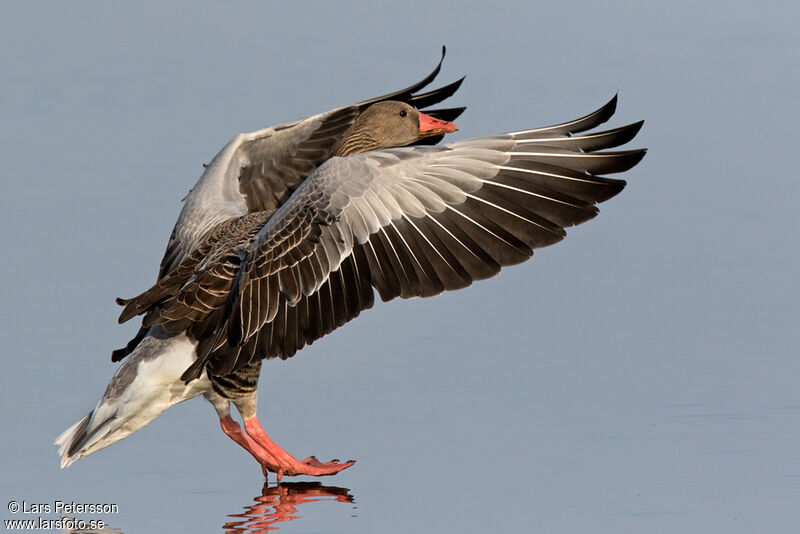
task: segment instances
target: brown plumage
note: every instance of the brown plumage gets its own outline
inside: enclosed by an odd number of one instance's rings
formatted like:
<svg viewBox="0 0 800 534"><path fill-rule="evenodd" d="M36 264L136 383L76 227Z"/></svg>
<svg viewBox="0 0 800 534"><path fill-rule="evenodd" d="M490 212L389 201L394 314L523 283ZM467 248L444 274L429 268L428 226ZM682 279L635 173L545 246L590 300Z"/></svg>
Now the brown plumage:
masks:
<svg viewBox="0 0 800 534"><path fill-rule="evenodd" d="M595 204L618 193L625 183L596 175L626 171L643 157L643 150L599 153L593 151L624 144L639 131L640 123L595 134L570 136L606 120L616 100L580 121L560 126L463 143L454 169L443 168L449 150L435 152L430 167L412 168L423 176L403 184L408 190L391 192L398 182L389 181L385 190L370 175L375 165L348 169L334 176L324 172L334 161L318 172L335 186L326 193L309 183L293 203L284 204L279 212L257 212L224 222L213 229L192 254L151 289L127 303L119 321L146 312L144 327L160 326L168 332L186 331L199 342L197 361L183 375L188 382L207 370L211 376L224 376L265 358L289 357L302 347L350 320L374 303L370 290L375 287L383 299L435 295L496 274L502 266L516 264L530 257L533 249L553 244L567 235L563 229L596 216ZM418 112L403 102L382 102L366 110L345 134L336 148L336 155L353 155L391 146L411 144L422 136ZM424 158L419 150L394 153L390 166ZM375 210L393 206L405 215L377 223ZM467 183L457 174L465 171L478 174L495 173L495 178ZM507 157L509 164L481 170L481 157L492 161ZM381 162L377 155L365 161ZM352 166L361 161L345 159Z"/></svg>
<svg viewBox="0 0 800 534"><path fill-rule="evenodd" d="M119 318L120 324L143 313L143 331L157 325L172 333L185 331L200 342L198 365L186 376L187 381L200 375L210 353L226 345L237 346L242 340L235 337L241 329L231 328L227 336L222 324L235 324L240 318L239 309L230 309L231 297L240 286L248 299L260 297L251 295L251 278L270 280L265 287L269 304L262 316L250 315L247 329L253 332L274 321L280 304L286 303L300 311L309 306L314 317L321 317L320 324L310 324L310 332L300 331L304 339L320 337L357 315L364 307L373 304L369 278L358 279L356 265L352 260L326 285L332 300L326 304L332 311L341 308L337 301L343 298L344 306L328 323L325 319L327 314L317 299L299 301L315 292L318 274L294 270L293 266L304 265L318 243L322 226L330 222L330 215L315 209L300 209L287 219L285 225L259 246L267 251L256 263L242 267L254 238L276 210L254 212L219 223L205 234L195 249L175 268L162 276L153 287L133 299L117 299L118 303L125 306ZM421 139L455 130L453 123L433 120L404 102L386 101L371 105L354 122L334 148L334 157L344 157L379 149L412 144ZM271 338L257 336L244 345L234 358L226 358L226 365L218 364L208 371L217 377L235 371L258 359L258 353L267 358L278 356L289 357L305 343L282 343L281 348L270 346ZM283 314L283 330L294 328L291 319ZM348 297L347 286L357 289ZM292 330L286 337L291 341L296 331Z"/></svg>
<svg viewBox="0 0 800 534"><path fill-rule="evenodd" d="M433 81L440 71L445 52L443 46L441 59L433 71L423 79L407 88L302 120L274 126L262 135L257 135L241 144L239 150L245 163L241 167L236 178L238 189L243 196L247 212L275 212L308 176L323 163L335 155L342 156L361 151L370 143L375 148L410 144L436 144L445 134L437 132L418 137L416 141L391 145L381 144L382 139L367 139L364 144L353 142L353 146L342 147L342 138L368 109L372 114L384 102L391 101L412 106L416 109L424 109L437 104L451 96L458 90L464 78L426 93L418 92ZM170 239L159 269L159 280L176 268L194 249L195 245L204 239L204 234L191 236L182 235L184 227L178 222ZM112 362L120 361L130 354L147 334L149 328L143 325L134 337L125 347L112 351ZM455 107L426 110L426 114L443 121L453 121L467 108ZM360 136L357 129L351 132L353 141ZM127 299L118 299L119 304L126 303Z"/></svg>

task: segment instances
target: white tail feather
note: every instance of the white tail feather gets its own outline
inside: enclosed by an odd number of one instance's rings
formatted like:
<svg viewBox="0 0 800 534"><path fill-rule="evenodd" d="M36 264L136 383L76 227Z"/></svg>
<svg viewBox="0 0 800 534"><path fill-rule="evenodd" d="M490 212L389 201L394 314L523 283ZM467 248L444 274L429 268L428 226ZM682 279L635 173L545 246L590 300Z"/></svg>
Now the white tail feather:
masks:
<svg viewBox="0 0 800 534"><path fill-rule="evenodd" d="M74 424L64 431L55 439L55 443L58 447L58 453L61 457L61 468L67 467L78 459L67 454L69 448L77 439L76 434L79 434L79 428L88 424L88 421L93 412L89 412L85 417Z"/></svg>
<svg viewBox="0 0 800 534"><path fill-rule="evenodd" d="M159 414L173 405L211 390L206 374L186 385L179 377L194 361L196 343L189 340L184 334L174 335L165 334L160 328L154 327L131 354L122 363L110 381L104 394L93 411L61 433L55 440L61 460L61 467L66 468L76 461L116 442L148 424Z"/></svg>

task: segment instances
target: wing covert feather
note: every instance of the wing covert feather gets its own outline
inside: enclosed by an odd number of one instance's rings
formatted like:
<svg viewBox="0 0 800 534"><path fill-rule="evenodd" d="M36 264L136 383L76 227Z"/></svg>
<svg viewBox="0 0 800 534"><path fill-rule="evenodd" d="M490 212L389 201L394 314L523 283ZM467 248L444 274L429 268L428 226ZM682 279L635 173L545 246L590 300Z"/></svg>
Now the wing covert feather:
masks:
<svg viewBox="0 0 800 534"><path fill-rule="evenodd" d="M567 126L529 130L435 147L398 148L327 160L256 230L251 228L236 244L214 245L210 254L226 261L200 262L192 272L173 295L156 292L158 302L148 310L142 305L132 311L146 311L148 321L168 329L185 328L205 336L197 363L184 374L186 381L198 376L207 365L210 372L225 374L264 358L286 358L373 306L375 289L382 300L433 296L495 275L504 267L530 259L534 250L563 240L567 228L595 217L598 211L596 205L621 191L626 182L598 175L625 172L645 155L645 150L605 151L631 139L642 125L638 123L605 132L574 137ZM571 123L581 132L605 121L616 99L596 112Z"/></svg>

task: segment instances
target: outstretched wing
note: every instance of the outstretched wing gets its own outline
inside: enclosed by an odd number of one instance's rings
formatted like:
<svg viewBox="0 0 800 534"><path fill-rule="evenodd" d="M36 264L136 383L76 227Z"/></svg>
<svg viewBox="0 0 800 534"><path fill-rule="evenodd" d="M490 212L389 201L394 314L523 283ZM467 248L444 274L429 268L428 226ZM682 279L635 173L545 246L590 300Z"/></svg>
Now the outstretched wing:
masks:
<svg viewBox="0 0 800 534"><path fill-rule="evenodd" d="M277 209L314 170L331 156L336 145L344 133L367 107L376 102L388 100L400 100L421 109L438 103L455 93L461 85L463 78L438 89L423 93L418 93L435 79L439 72L446 52L443 46L441 59L434 70L422 80L404 89L304 119L278 125L238 136L216 156L186 199L184 208L172 234L160 267L159 278L175 268L191 251L210 227L224 219L244 213ZM465 107L427 110L431 116L450 121L461 115ZM426 142L439 142L439 138L427 138ZM213 182L215 187L204 187L207 182Z"/></svg>
<svg viewBox="0 0 800 534"><path fill-rule="evenodd" d="M259 230L208 257L224 257L237 268L219 268L220 261L198 263L192 274L174 293L161 299L158 307L129 303L123 318L150 309L145 323L162 325L167 331L188 330L200 343L198 360L183 376L188 380L200 375L206 366L213 375L224 375L262 358L291 356L295 351L348 321L373 304L373 287L383 300L436 295L497 274L502 266L519 263L530 257L534 249L558 242L566 235L564 228L592 219L598 212L596 204L618 194L626 182L600 175L626 171L643 158L645 150L601 151L628 143L641 128L642 122L603 132L572 136L602 123L613 114L616 98L596 112L571 123L433 147L400 148L332 159L319 168Z"/></svg>

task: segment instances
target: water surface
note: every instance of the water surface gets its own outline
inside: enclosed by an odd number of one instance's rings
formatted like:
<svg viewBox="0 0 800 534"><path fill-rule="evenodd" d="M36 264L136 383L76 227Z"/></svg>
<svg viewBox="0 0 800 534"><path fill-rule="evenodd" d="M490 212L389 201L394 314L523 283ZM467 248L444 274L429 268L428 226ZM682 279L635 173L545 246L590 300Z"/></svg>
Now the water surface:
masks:
<svg viewBox="0 0 800 534"><path fill-rule="evenodd" d="M800 415L797 304L800 299L794 117L799 115L795 5L734 3L606 4L433 5L414 2L370 9L347 3L314 6L220 5L209 3L138 4L135 8L92 2L65 6L25 3L6 9L0 24L3 191L0 200L4 244L2 318L2 501L116 503L120 512L99 517L122 532L449 532L790 532L800 521ZM469 105L453 140L575 119L620 92L620 106L612 127L647 119L635 145L651 149L622 194L602 206L599 218L571 231L568 239L498 277L435 299L383 304L286 362L267 362L262 373L259 418L275 441L298 457L355 458L358 464L335 477L262 488L261 468L219 431L214 411L200 399L175 407L131 437L61 472L51 439L92 407L115 369L108 355L132 336L135 325L117 326L113 297L134 295L151 283L182 198L215 152L236 133L307 115L404 86L430 71L443 42L449 46L442 82L469 75L452 105ZM2 520L24 517L4 510Z"/></svg>

